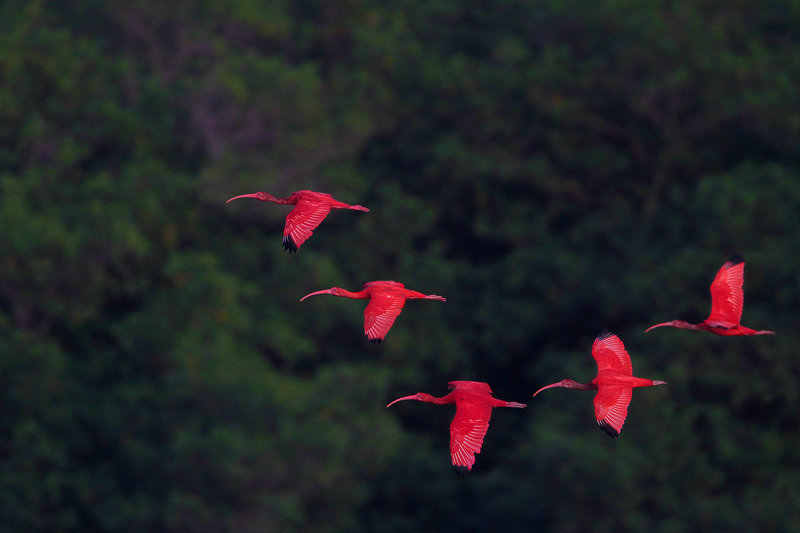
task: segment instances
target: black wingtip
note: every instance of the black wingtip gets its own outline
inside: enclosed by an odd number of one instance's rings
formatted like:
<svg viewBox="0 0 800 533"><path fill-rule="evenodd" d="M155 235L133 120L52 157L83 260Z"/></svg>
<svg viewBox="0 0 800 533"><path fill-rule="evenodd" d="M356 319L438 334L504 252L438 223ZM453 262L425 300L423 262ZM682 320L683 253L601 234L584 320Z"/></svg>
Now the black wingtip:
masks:
<svg viewBox="0 0 800 533"><path fill-rule="evenodd" d="M377 338L373 339L369 339L370 343L376 344L380 344L381 343L383 339L381 338Z"/></svg>
<svg viewBox="0 0 800 533"><path fill-rule="evenodd" d="M735 253L729 257L728 262L732 266L739 264L744 262L744 260L740 255Z"/></svg>
<svg viewBox="0 0 800 533"><path fill-rule="evenodd" d="M469 472L470 470L468 467L460 465L454 465L454 469L458 477L462 477L466 476Z"/></svg>
<svg viewBox="0 0 800 533"><path fill-rule="evenodd" d="M613 333L607 329L604 329L596 338L597 341L601 341L608 338L615 335Z"/></svg>
<svg viewBox="0 0 800 533"><path fill-rule="evenodd" d="M284 249L289 251L289 253L296 253L298 249L297 245L295 243L291 237L292 236L284 236L283 239L283 243Z"/></svg>
<svg viewBox="0 0 800 533"><path fill-rule="evenodd" d="M619 432L604 420L598 422L599 427L612 438L616 438L619 436Z"/></svg>

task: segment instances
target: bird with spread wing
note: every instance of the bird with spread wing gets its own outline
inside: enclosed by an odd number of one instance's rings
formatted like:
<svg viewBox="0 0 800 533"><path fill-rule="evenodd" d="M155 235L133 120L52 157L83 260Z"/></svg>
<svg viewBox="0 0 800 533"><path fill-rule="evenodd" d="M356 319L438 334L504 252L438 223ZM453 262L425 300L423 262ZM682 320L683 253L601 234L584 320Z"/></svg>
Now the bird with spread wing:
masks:
<svg viewBox="0 0 800 533"><path fill-rule="evenodd" d="M639 387L665 385L666 381L657 381L633 376L630 357L619 337L611 332L605 331L596 338L592 347L592 355L597 364L598 370L596 377L589 382L584 384L570 379L564 379L556 383L543 387L534 393L534 397L545 389L560 387L581 390L597 390L594 400L595 417L600 428L613 438L619 436L627 416L627 412L632 396L632 388Z"/></svg>
<svg viewBox="0 0 800 533"><path fill-rule="evenodd" d="M475 462L475 455L480 453L485 436L488 430L493 407L526 408L525 404L497 399L492 396L492 391L487 383L470 381L453 381L448 383L448 388L453 389L450 393L442 397L435 397L429 394L420 392L416 394L399 398L388 404L387 408L400 401L407 400L413 400L437 404L456 404L456 412L450 426L450 450L452 463L458 475L463 475L470 471Z"/></svg>
<svg viewBox="0 0 800 533"><path fill-rule="evenodd" d="M243 198L254 198L261 201L266 201L280 204L296 206L287 214L283 235L283 247L291 253L297 252L298 248L311 236L313 232L327 216L331 209L349 209L367 212L370 210L360 205L351 205L338 201L331 194L304 190L292 193L288 198L278 198L264 192L240 195L228 199L226 203Z"/></svg>

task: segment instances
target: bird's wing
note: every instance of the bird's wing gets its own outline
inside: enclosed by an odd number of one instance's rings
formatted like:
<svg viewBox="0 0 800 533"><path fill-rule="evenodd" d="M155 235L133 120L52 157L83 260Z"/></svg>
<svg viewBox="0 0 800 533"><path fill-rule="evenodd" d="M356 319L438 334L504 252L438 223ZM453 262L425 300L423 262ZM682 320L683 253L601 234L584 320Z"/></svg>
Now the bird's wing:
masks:
<svg viewBox="0 0 800 533"><path fill-rule="evenodd" d="M599 388L594 400L595 415L599 426L608 434L613 437L617 437L620 433L626 419L628 406L631 400L632 394L632 388L617 386L604 386Z"/></svg>
<svg viewBox="0 0 800 533"><path fill-rule="evenodd" d="M373 292L369 302L364 312L365 322L365 333L371 341L380 341L387 335L395 320L402 310L405 302L405 297L398 294L382 292Z"/></svg>
<svg viewBox="0 0 800 533"><path fill-rule="evenodd" d="M319 202L306 199L301 199L289 213L286 218L286 222L284 230L284 241L286 244L288 238L291 240L295 249L301 246L312 234L314 229L316 229L329 213L331 208L330 203L326 202Z"/></svg>
<svg viewBox="0 0 800 533"><path fill-rule="evenodd" d="M457 410L450 427L450 447L452 463L458 472L462 472L470 470L475 461L474 455L480 452L484 437L488 430L492 409L491 405L471 402L465 403L457 403Z"/></svg>
<svg viewBox="0 0 800 533"><path fill-rule="evenodd" d="M598 368L598 372L606 370L611 370L629 375L632 375L632 366L629 354L627 352L622 341L618 336L607 331L605 331L598 336L595 340L592 347L592 355L596 361Z"/></svg>
<svg viewBox="0 0 800 533"><path fill-rule="evenodd" d="M745 262L735 255L722 266L716 275L710 287L712 301L711 312L707 322L715 322L727 327L740 323L743 307L743 279Z"/></svg>

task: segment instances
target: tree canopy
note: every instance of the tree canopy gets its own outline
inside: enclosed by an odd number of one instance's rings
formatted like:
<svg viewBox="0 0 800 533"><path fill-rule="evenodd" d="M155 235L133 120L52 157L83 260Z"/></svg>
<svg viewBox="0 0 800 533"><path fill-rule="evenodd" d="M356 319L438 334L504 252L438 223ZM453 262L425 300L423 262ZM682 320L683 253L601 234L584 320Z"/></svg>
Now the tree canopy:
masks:
<svg viewBox="0 0 800 533"><path fill-rule="evenodd" d="M123 531L544 531L800 531L800 456L798 332L800 208L800 4L791 0L712 2L438 0L426 2L195 0L185 2L8 0L0 5L0 486L0 523L6 531L46 532ZM595 428L590 393L551 391L532 400L533 391L564 376L587 382L595 372L590 343L605 327L620 335L631 355L635 374L669 382L669 386L635 390L624 431L613 441ZM453 476L447 445L452 408L405 403L386 411L388 400L422 390L441 397L451 380L486 381L500 398L528 403L527 411L497 410L474 469L465 479ZM709 312L709 281L732 252L746 259L744 324L776 336L731 338L647 326L675 318L699 322ZM298 302L303 294L335 285L357 291L364 281L394 279L410 288L447 297L446 305L408 303L384 343L372 346L363 336L363 302L331 297ZM328 217L296 255L285 254L280 243L287 207L248 201L224 204L230 196L262 190L281 197L301 189L320 190L371 212Z"/></svg>

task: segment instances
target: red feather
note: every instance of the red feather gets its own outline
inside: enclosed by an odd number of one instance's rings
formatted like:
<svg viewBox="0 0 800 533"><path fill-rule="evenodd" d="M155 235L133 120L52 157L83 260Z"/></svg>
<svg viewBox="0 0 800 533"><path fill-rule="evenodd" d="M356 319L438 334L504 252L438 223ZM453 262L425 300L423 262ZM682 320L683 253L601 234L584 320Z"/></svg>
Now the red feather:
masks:
<svg viewBox="0 0 800 533"><path fill-rule="evenodd" d="M609 332L604 332L595 339L592 348L592 355L597 362L598 372L606 370L611 370L627 374L632 376L632 366L629 354L626 351L623 343L619 337Z"/></svg>
<svg viewBox="0 0 800 533"><path fill-rule="evenodd" d="M734 263L728 261L720 268L713 281L710 288L712 303L710 316L705 322L719 324L725 327L732 327L740 323L743 307L743 296L744 262Z"/></svg>
<svg viewBox="0 0 800 533"><path fill-rule="evenodd" d="M330 212L332 205L328 202L321 202L309 199L305 199L301 198L287 216L283 236L290 237L294 243L295 247L299 247L313 234L313 230L317 228Z"/></svg>
<svg viewBox="0 0 800 533"><path fill-rule="evenodd" d="M493 407L488 402L482 403L461 401L457 403L457 410L450 426L450 450L453 467L464 467L469 471L475 462L475 454L480 453L484 438L488 430Z"/></svg>
<svg viewBox="0 0 800 533"><path fill-rule="evenodd" d="M380 291L374 290L371 295L370 300L364 312L365 322L364 328L366 336L371 340L382 340L388 333L397 318L403 309L406 299L404 293L390 290Z"/></svg>

